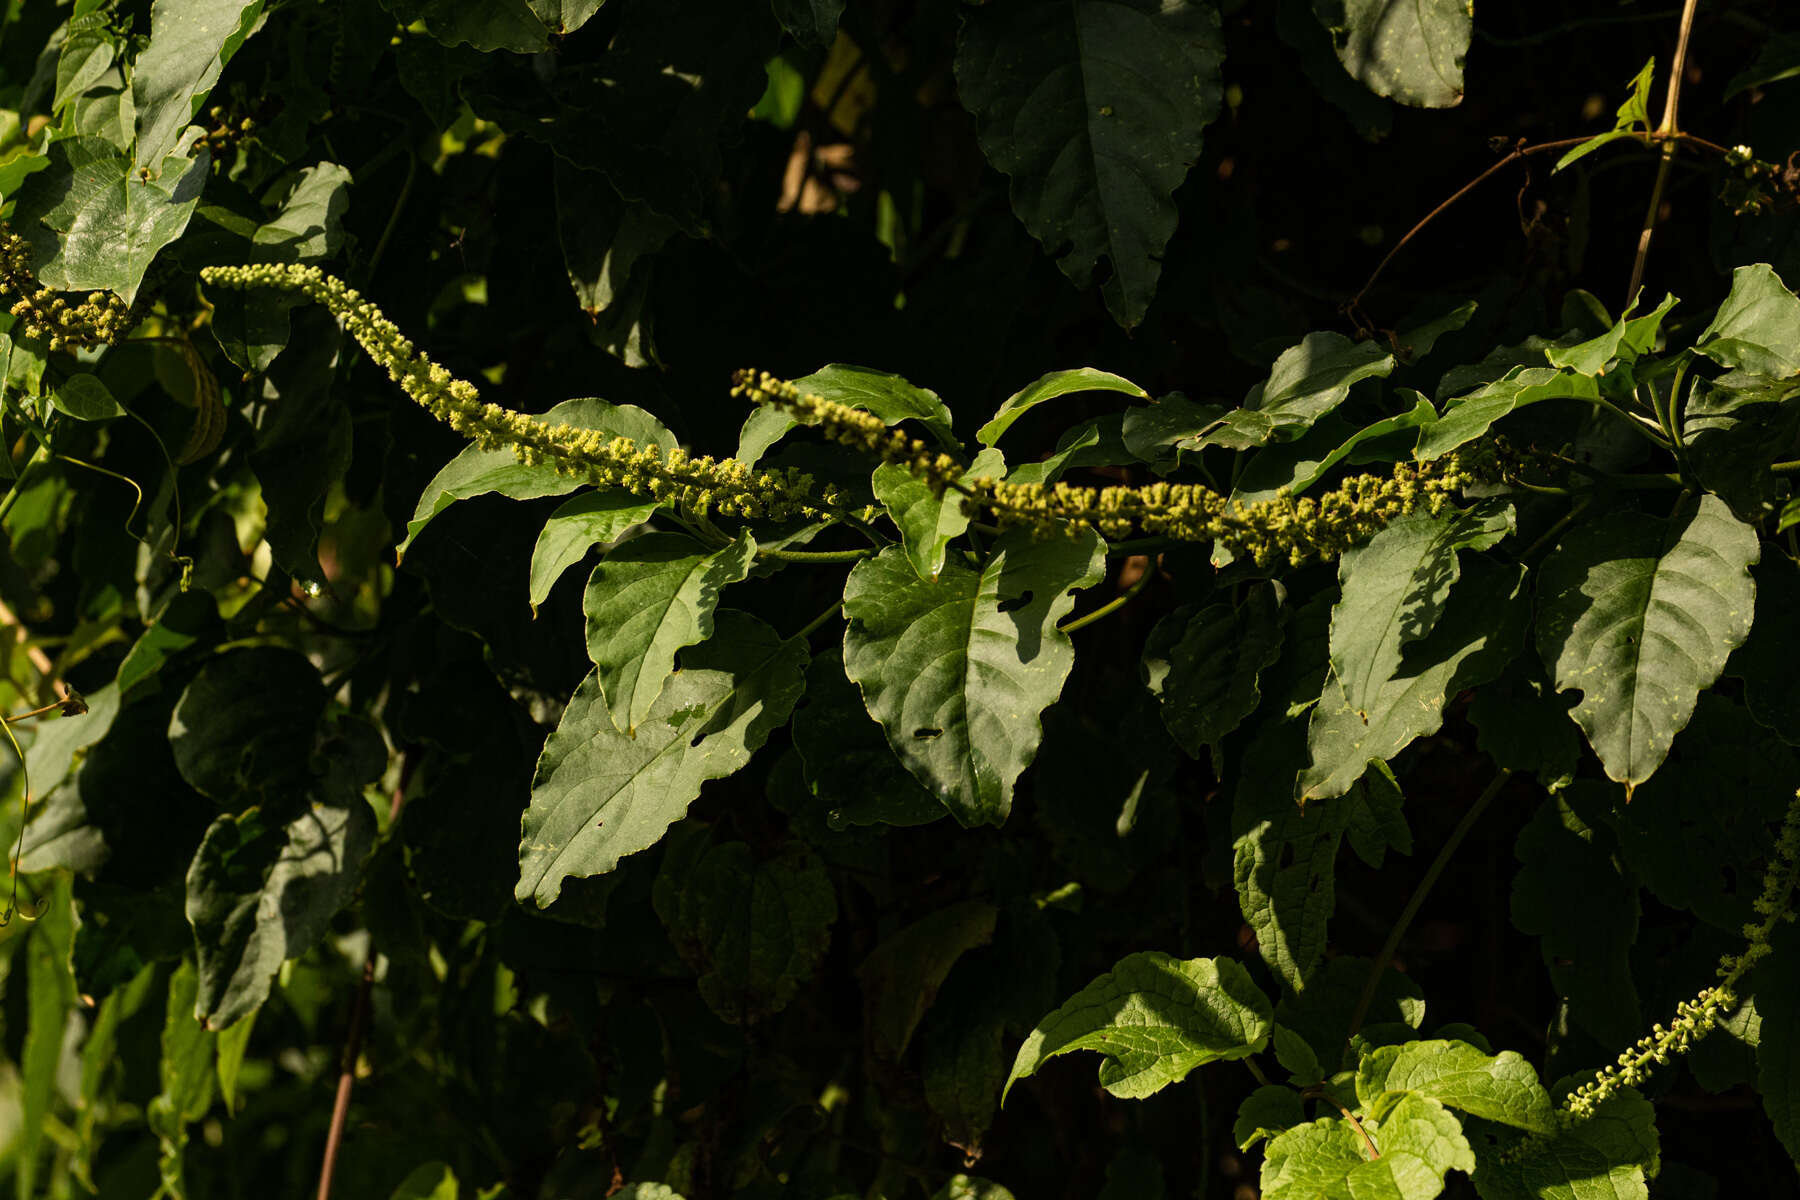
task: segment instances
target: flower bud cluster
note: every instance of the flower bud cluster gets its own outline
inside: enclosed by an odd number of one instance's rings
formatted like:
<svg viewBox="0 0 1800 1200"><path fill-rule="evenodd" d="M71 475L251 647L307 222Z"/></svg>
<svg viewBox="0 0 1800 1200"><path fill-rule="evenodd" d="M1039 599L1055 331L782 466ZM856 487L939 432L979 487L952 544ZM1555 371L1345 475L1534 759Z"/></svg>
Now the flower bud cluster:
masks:
<svg viewBox="0 0 1800 1200"><path fill-rule="evenodd" d="M905 468L929 484L937 495L956 484L963 470L954 459L889 426L878 417L865 411L802 392L798 385L767 373L744 370L735 373L732 394L759 404L785 409L804 424L819 428L829 439Z"/></svg>
<svg viewBox="0 0 1800 1200"><path fill-rule="evenodd" d="M1682 1054L1739 1006L1735 988L1749 970L1770 951L1770 938L1778 923L1794 919L1793 893L1800 880L1800 792L1789 807L1765 875L1763 890L1752 907L1763 919L1743 926L1748 945L1743 953L1722 958L1718 971L1721 982L1702 990L1695 999L1678 1004L1676 1018L1667 1028L1659 1024L1611 1066L1570 1095L1563 1106L1570 1120L1580 1120L1592 1116L1598 1105L1623 1087L1635 1086L1647 1078L1654 1065L1667 1063L1672 1056Z"/></svg>
<svg viewBox="0 0 1800 1200"><path fill-rule="evenodd" d="M816 489L811 476L795 470L757 471L735 460L691 456L679 448L670 451L602 431L548 423L479 399L478 389L432 361L354 289L314 267L286 264L204 268L200 274L206 284L236 290L270 289L301 295L324 305L400 388L429 412L483 449L509 449L526 465L546 465L600 487L615 487L662 502L683 504L697 512L775 521L842 516L840 497L833 488Z"/></svg>
<svg viewBox="0 0 1800 1200"><path fill-rule="evenodd" d="M1295 498L1286 488L1265 501L1240 502L1200 485L1158 482L1138 487L1087 488L1063 484L1009 484L985 478L965 481L978 502L994 510L1001 526L1022 525L1045 537L1090 524L1108 538L1118 539L1134 529L1183 541L1214 542L1263 566L1282 560L1292 564L1335 557L1402 516L1421 511L1436 513L1475 478L1454 455L1425 464L1400 463L1389 476L1365 475L1348 478L1335 489L1314 497Z"/></svg>
<svg viewBox="0 0 1800 1200"><path fill-rule="evenodd" d="M123 338L133 324L129 306L114 293L96 291L73 304L37 280L32 269L32 254L27 241L0 225L0 292L11 298L9 311L21 321L17 330L26 337L45 340L50 351L117 342Z"/></svg>

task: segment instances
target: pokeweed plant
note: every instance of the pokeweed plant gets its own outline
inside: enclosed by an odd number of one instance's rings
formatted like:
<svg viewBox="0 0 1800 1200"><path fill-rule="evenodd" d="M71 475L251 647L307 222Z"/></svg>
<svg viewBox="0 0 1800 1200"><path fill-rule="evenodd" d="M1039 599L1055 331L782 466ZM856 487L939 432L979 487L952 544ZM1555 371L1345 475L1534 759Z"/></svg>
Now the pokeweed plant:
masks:
<svg viewBox="0 0 1800 1200"><path fill-rule="evenodd" d="M1621 311L1556 277L1415 294L1407 319L1372 277L1322 330L1284 315L1284 268L1252 257L1195 274L1192 229L1213 226L1204 130L1219 190L1276 162L1230 128L1261 106L1227 64L1304 72L1326 112L1373 140L1394 131L1393 105L1450 109L1478 44L1470 8L1001 1L980 5L512 4L78 0L0 15L0 292L7 468L0 620L28 633L6 661L19 712L17 896L0 939L7 1158L21 1194L736 1197L1206 1196L1621 1197L1686 1187L1793 1194L1800 1148L1800 708L1788 615L1800 598L1800 300L1791 289L1796 174L1762 138L1708 140L1678 125L1690 40L1728 34L1685 5L1654 124L1655 63L1637 71L1609 132L1510 146L1479 178L1545 160L1585 198L1645 152L1656 164ZM1793 105L1794 32L1752 4L1733 25L1769 36L1719 105ZM1025 296L981 291L1025 261L1064 307L1026 354L992 352ZM1663 242L1697 253L1679 157L1713 190L1699 242L1734 246L1652 305ZM1459 902L1503 892L1485 916L1487 997L1458 984ZM950 95L980 180L965 187L919 148ZM836 336L936 370L797 366ZM1584 240L1541 211L1525 223L1532 253ZM1040 369L1073 327L1101 367ZM1230 355L1255 366L1241 403L1226 399ZM1392 245L1432 236L1463 188ZM1099 1053L1098 1090L1055 1058ZM1529 46L1585 27L1574 23L1488 41Z"/></svg>

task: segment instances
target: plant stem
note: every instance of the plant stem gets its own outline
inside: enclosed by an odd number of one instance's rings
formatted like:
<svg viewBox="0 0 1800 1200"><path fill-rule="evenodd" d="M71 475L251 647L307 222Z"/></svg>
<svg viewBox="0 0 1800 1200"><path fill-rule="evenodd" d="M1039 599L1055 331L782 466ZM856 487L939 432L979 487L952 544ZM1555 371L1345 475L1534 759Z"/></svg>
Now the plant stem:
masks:
<svg viewBox="0 0 1800 1200"><path fill-rule="evenodd" d="M1658 219L1664 189L1679 144L1678 127L1679 100L1689 42L1697 0L1686 0L1681 15L1675 53L1671 63L1663 117L1656 132L1662 142L1658 166L1648 207L1640 233L1626 298L1627 307L1635 299L1642 283L1654 229Z"/></svg>
<svg viewBox="0 0 1800 1200"><path fill-rule="evenodd" d="M1570 510L1555 522L1518 556L1521 562L1529 560L1543 547L1552 541L1569 526L1590 501L1587 495L1578 498L1571 506Z"/></svg>
<svg viewBox="0 0 1800 1200"><path fill-rule="evenodd" d="M836 551L792 551L770 548L759 548L755 554L758 559L786 562L822 564L855 562L878 553L874 548L858 548Z"/></svg>
<svg viewBox="0 0 1800 1200"><path fill-rule="evenodd" d="M840 613L842 605L842 601L834 601L832 605L822 612L793 635L793 639L804 639L823 626Z"/></svg>
<svg viewBox="0 0 1800 1200"><path fill-rule="evenodd" d="M1435 857L1391 930L1373 964L1352 1017L1349 1029L1351 1036L1358 1031L1372 1003L1382 975L1390 964L1406 931L1452 856L1475 823L1501 789L1512 773L1509 768L1501 768L1486 788L1465 813Z"/></svg>
<svg viewBox="0 0 1800 1200"><path fill-rule="evenodd" d="M1100 620L1122 608L1143 591L1155 573L1153 566L1147 565L1139 577L1128 588L1106 604L1083 616L1068 620L1056 627L1062 632L1070 633Z"/></svg>
<svg viewBox="0 0 1800 1200"><path fill-rule="evenodd" d="M340 1072L320 1170L317 1200L329 1200L338 1154L342 1139L355 1078L355 1070L367 1028L376 955L372 934L363 966L340 1064ZM389 828L401 813L414 759L403 755L399 779L391 798L389 816Z"/></svg>

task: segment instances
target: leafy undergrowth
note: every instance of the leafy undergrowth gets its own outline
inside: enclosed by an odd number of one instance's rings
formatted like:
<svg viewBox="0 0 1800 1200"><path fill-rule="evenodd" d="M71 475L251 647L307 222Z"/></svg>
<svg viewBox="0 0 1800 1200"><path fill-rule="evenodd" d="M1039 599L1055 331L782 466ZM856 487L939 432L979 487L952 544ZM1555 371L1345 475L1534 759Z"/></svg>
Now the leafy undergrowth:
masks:
<svg viewBox="0 0 1800 1200"><path fill-rule="evenodd" d="M5 728L15 737L0 832L17 840L16 892L0 925L0 1157L22 1196L971 1200L1210 1197L1549 1200L1800 1194L1800 643L1800 296L1800 28L1774 0L1681 14L1289 2L696 0L36 0L0 10L0 340Z"/></svg>

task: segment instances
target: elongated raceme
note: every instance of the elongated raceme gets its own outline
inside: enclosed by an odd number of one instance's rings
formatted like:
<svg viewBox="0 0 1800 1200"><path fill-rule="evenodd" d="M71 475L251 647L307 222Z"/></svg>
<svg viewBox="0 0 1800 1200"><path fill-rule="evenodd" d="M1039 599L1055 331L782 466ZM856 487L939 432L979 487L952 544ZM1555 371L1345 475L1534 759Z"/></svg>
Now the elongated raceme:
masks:
<svg viewBox="0 0 1800 1200"><path fill-rule="evenodd" d="M423 408L484 449L511 449L525 464L544 464L600 487L616 487L663 502L681 503L703 513L779 521L797 518L828 519L849 515L835 489L815 487L812 476L796 471L757 471L737 461L691 456L679 448L668 451L601 431L547 423L481 400L477 389L427 357L355 290L314 267L285 264L203 268L200 276L208 285L236 290L269 289L298 294L321 303L337 317L375 363Z"/></svg>
<svg viewBox="0 0 1800 1200"><path fill-rule="evenodd" d="M1752 906L1760 919L1745 925L1746 950L1722 959L1718 969L1719 983L1702 990L1694 999L1678 1004L1676 1018L1666 1027L1660 1024L1593 1080L1572 1092L1563 1109L1573 1121L1591 1117L1601 1103L1620 1089L1641 1083L1655 1067L1686 1051L1740 1005L1736 987L1753 966L1770 952L1770 937L1781 922L1794 920L1793 895L1800 878L1800 792L1791 802L1766 873L1762 892Z"/></svg>
<svg viewBox="0 0 1800 1200"><path fill-rule="evenodd" d="M739 371L736 392L758 403L786 409L806 424L819 427L827 437L904 467L939 491L961 491L971 506L989 510L1002 527L1023 526L1041 537L1066 536L1088 526L1115 540L1135 530L1183 541L1218 543L1263 565L1282 560L1295 564L1336 556L1398 518L1419 511L1437 512L1475 478L1456 454L1426 464L1399 463L1389 476L1358 475L1315 498L1295 498L1285 490L1268 500L1244 503L1200 485L1159 482L1139 487L1085 487L1066 484L1010 484L994 478L966 476L955 461L890 429L876 416L802 392L796 385L763 373Z"/></svg>

